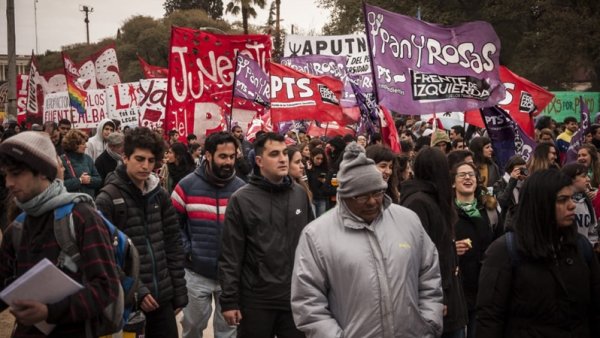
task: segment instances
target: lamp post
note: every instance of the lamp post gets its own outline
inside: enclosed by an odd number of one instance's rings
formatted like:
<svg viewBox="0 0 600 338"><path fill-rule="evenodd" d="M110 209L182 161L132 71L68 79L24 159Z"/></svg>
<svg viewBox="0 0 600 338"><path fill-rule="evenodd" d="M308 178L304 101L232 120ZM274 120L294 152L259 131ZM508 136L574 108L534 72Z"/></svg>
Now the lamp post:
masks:
<svg viewBox="0 0 600 338"><path fill-rule="evenodd" d="M94 8L86 5L82 5L80 9L80 11L85 13L85 17L84 21L86 25L86 39L88 46L90 42L89 35L89 13L93 12Z"/></svg>

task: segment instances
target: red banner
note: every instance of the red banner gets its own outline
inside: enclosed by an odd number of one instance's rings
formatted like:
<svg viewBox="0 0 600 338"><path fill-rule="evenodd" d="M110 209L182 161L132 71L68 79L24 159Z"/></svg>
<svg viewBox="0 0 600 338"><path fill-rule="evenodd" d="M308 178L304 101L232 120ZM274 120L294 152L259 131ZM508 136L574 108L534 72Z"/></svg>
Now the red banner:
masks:
<svg viewBox="0 0 600 338"><path fill-rule="evenodd" d="M147 79L160 78L167 78L168 76L168 68L161 67L148 64L145 60L138 55L138 59L140 63L141 68L145 78Z"/></svg>
<svg viewBox="0 0 600 338"><path fill-rule="evenodd" d="M165 130L176 129L183 138L190 133L200 136L219 128L223 116L230 113L234 76L236 66L235 61L236 53L240 53L253 59L264 69L271 52L271 38L267 35L219 35L181 27L173 27L171 33L166 115L165 122Z"/></svg>
<svg viewBox="0 0 600 338"><path fill-rule="evenodd" d="M517 75L504 66L500 66L500 77L506 88L506 95L505 99L499 102L498 106L510 114L513 119L530 137L534 138L534 126L532 117L538 115L551 101L555 95L524 78ZM465 115L465 122L480 127L485 127L479 111L468 111Z"/></svg>
<svg viewBox="0 0 600 338"><path fill-rule="evenodd" d="M381 130L382 142L389 147L395 153L401 153L401 149L399 143L399 138L397 130L395 126L394 120L389 111L384 106L379 106L378 112L381 124Z"/></svg>
<svg viewBox="0 0 600 338"><path fill-rule="evenodd" d="M345 136L346 134L355 135L355 131L354 130L344 126L341 126L335 122L327 123L323 123L319 126L316 122L312 122L307 130L307 135L313 137L317 137L326 136L332 138L336 136Z"/></svg>
<svg viewBox="0 0 600 338"><path fill-rule="evenodd" d="M279 64L271 63L271 119L274 124L284 121L297 120L315 120L321 122L337 122L342 124L345 120L340 104L340 99L344 84L339 80L326 76L315 76L305 73L297 71L291 68Z"/></svg>

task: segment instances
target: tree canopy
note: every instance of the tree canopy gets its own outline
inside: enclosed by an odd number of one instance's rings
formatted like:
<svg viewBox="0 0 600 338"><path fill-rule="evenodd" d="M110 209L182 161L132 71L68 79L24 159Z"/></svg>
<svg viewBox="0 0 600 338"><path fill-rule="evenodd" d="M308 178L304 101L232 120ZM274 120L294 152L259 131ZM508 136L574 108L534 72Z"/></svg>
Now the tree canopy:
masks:
<svg viewBox="0 0 600 338"><path fill-rule="evenodd" d="M211 18L216 20L222 18L224 9L222 0L165 0L163 6L166 12L166 15L170 15L172 13L176 10L203 9Z"/></svg>

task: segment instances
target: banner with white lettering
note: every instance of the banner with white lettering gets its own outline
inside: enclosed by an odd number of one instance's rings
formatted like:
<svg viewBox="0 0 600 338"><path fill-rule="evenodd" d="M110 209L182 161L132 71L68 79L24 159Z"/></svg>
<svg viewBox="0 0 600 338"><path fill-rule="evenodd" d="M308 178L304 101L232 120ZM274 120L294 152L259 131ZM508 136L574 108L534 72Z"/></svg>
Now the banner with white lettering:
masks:
<svg viewBox="0 0 600 338"><path fill-rule="evenodd" d="M151 79L140 79L139 84L138 98L139 110L140 126L152 129L163 127L166 109L167 83L167 78L153 78Z"/></svg>
<svg viewBox="0 0 600 338"><path fill-rule="evenodd" d="M290 35L286 35L284 47L284 57L291 57L312 55L347 56L346 67L348 73L353 75L356 79L356 84L359 85L364 93L371 93L373 90L373 85L371 63L368 51L366 36L365 34L356 34L354 35L314 36Z"/></svg>
<svg viewBox="0 0 600 338"><path fill-rule="evenodd" d="M50 93L45 95L43 107L43 122L50 121L58 122L62 119L67 119L72 122L73 128L82 129L95 129L100 121L108 117L106 110L106 96L104 88L99 90L87 90L86 113L79 115L76 110L70 106L69 98L67 92Z"/></svg>
<svg viewBox="0 0 600 338"><path fill-rule="evenodd" d="M471 22L451 27L445 27L421 21L414 18L391 12L365 4L366 31L370 44L371 59L374 70L376 92L380 104L400 113L409 114L423 114L450 111L463 111L493 106L505 97L505 88L499 77L499 69L500 41L492 26L486 22Z"/></svg>
<svg viewBox="0 0 600 338"><path fill-rule="evenodd" d="M267 35L219 35L182 27L173 27L171 33L167 98L167 112L165 118L165 129L169 130L176 129L183 138L191 132L199 137L216 128L220 128L223 117L231 112L233 86L235 67L235 57L238 53L249 57L255 61L266 71L265 64L270 57L271 49L271 37Z"/></svg>
<svg viewBox="0 0 600 338"><path fill-rule="evenodd" d="M531 139L506 111L496 106L487 108L481 109L481 114L493 146L496 162L500 168L504 168L509 159L516 154L520 155L526 162L531 157L536 146L535 141Z"/></svg>
<svg viewBox="0 0 600 338"><path fill-rule="evenodd" d="M293 69L279 64L271 63L271 117L273 124L284 121L297 120L314 120L324 122L334 122L342 123L345 119L340 104L340 99L343 86L343 83L337 79L326 76L315 76L297 71Z"/></svg>
<svg viewBox="0 0 600 338"><path fill-rule="evenodd" d="M133 127L139 126L139 116L138 91L140 84L139 82L132 82L130 83L122 83L106 88L108 116L111 119L115 119L121 121L121 128L126 126Z"/></svg>

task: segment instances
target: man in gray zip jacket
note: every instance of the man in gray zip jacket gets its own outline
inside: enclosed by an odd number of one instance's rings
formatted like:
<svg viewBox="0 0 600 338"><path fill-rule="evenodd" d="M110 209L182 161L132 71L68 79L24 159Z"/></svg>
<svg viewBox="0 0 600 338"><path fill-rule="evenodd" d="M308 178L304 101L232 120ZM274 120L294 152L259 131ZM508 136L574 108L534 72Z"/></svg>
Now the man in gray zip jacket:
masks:
<svg viewBox="0 0 600 338"><path fill-rule="evenodd" d="M292 310L297 327L309 337L343 337L347 338L392 337L436 337L442 334L443 299L437 251L415 213L403 207L391 204L390 198L384 195L386 184L373 161L365 156L364 149L354 142L347 146L337 177L339 184L337 194L339 203L330 211L311 223L303 230L296 252L292 283Z"/></svg>

